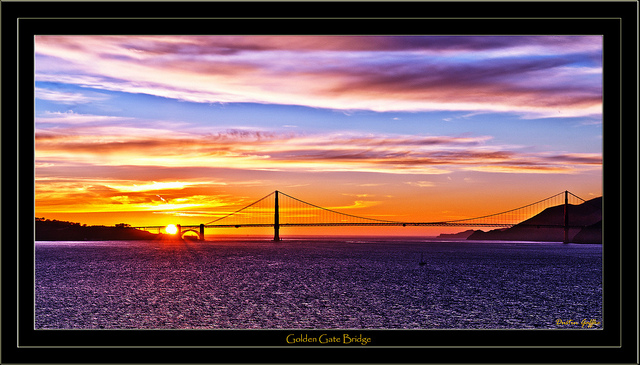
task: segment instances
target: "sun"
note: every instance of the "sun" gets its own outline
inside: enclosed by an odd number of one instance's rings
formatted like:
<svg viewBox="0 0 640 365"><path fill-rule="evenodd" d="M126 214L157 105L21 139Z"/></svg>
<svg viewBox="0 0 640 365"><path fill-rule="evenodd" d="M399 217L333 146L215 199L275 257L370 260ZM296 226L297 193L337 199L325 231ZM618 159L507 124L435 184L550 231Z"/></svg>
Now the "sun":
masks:
<svg viewBox="0 0 640 365"><path fill-rule="evenodd" d="M165 227L165 229L166 233L171 234L175 234L177 233L177 229L176 225L172 224L170 224Z"/></svg>

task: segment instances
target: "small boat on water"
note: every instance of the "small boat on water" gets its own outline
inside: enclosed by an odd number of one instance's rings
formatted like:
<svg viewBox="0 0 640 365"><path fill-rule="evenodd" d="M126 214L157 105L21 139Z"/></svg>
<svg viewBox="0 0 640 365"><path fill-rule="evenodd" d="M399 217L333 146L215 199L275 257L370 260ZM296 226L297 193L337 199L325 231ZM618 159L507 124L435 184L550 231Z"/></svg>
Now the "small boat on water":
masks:
<svg viewBox="0 0 640 365"><path fill-rule="evenodd" d="M423 258L423 254L421 254L421 258L419 264L421 266L427 265L426 264L426 263Z"/></svg>

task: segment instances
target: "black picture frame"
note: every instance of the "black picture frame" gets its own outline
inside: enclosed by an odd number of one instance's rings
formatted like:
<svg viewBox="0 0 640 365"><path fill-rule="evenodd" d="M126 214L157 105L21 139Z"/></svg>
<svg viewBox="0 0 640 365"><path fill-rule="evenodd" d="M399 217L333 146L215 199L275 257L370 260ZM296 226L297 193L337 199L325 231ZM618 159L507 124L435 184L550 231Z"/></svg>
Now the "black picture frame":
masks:
<svg viewBox="0 0 640 365"><path fill-rule="evenodd" d="M637 201L637 185L637 161L629 153L637 133L637 49L637 4L632 2L424 2L23 2L2 2L2 199L2 363L219 363L300 363L371 362L402 363L406 362L429 363L527 362L538 363L632 363L637 362L637 244L636 224L621 208ZM604 317L607 325L601 330L378 330L374 331L320 330L33 330L33 193L29 183L33 178L33 100L33 35L40 34L253 34L261 34L595 34L604 36L604 228ZM291 333L317 337L321 334L341 336L347 333L373 338L370 346L346 346L288 345L284 339ZM636 189L622 189L634 181Z"/></svg>

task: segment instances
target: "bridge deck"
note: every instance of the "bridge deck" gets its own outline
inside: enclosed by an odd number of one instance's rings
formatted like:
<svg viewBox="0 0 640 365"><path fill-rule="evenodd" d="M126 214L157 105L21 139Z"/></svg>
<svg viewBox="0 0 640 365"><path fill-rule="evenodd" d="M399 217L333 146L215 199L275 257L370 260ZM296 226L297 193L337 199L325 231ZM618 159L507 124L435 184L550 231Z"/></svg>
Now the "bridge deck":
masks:
<svg viewBox="0 0 640 365"><path fill-rule="evenodd" d="M307 227L330 226L437 226L444 227L448 226L455 227L502 227L506 228L515 226L516 224L492 223L468 223L446 222L399 222L397 223L282 223L278 225L281 227ZM205 225L205 228L239 228L243 227L248 228L275 227L273 223L268 224L231 224ZM553 224L537 225L517 224L520 227L553 228L564 228L564 224ZM165 228L165 226L143 226L139 227L131 227L138 229L154 229ZM196 229L200 227L199 225L181 225L181 229ZM573 225L569 225L568 228L584 228L584 226Z"/></svg>

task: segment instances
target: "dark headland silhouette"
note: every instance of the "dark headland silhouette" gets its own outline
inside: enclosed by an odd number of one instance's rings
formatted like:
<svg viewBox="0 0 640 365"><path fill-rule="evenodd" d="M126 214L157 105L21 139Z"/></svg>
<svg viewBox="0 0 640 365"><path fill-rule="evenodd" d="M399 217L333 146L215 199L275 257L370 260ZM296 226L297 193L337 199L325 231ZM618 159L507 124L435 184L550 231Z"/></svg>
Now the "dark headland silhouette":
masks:
<svg viewBox="0 0 640 365"><path fill-rule="evenodd" d="M438 238L455 238L471 240L491 240L526 241L562 242L564 238L564 230L562 226L564 222L564 205L559 205L546 209L535 216L512 227L492 230L485 232L481 230L469 230L453 234L441 234ZM583 243L602 244L602 196L587 201L579 205L568 204L569 226L580 226L584 228L570 228L568 237L570 243ZM537 227L537 225L543 226L548 225L558 225L560 228Z"/></svg>
<svg viewBox="0 0 640 365"><path fill-rule="evenodd" d="M158 239L159 235L133 228L123 222L114 226L89 226L78 223L40 218L35 218L35 239L38 241L71 241L94 240L137 240Z"/></svg>

